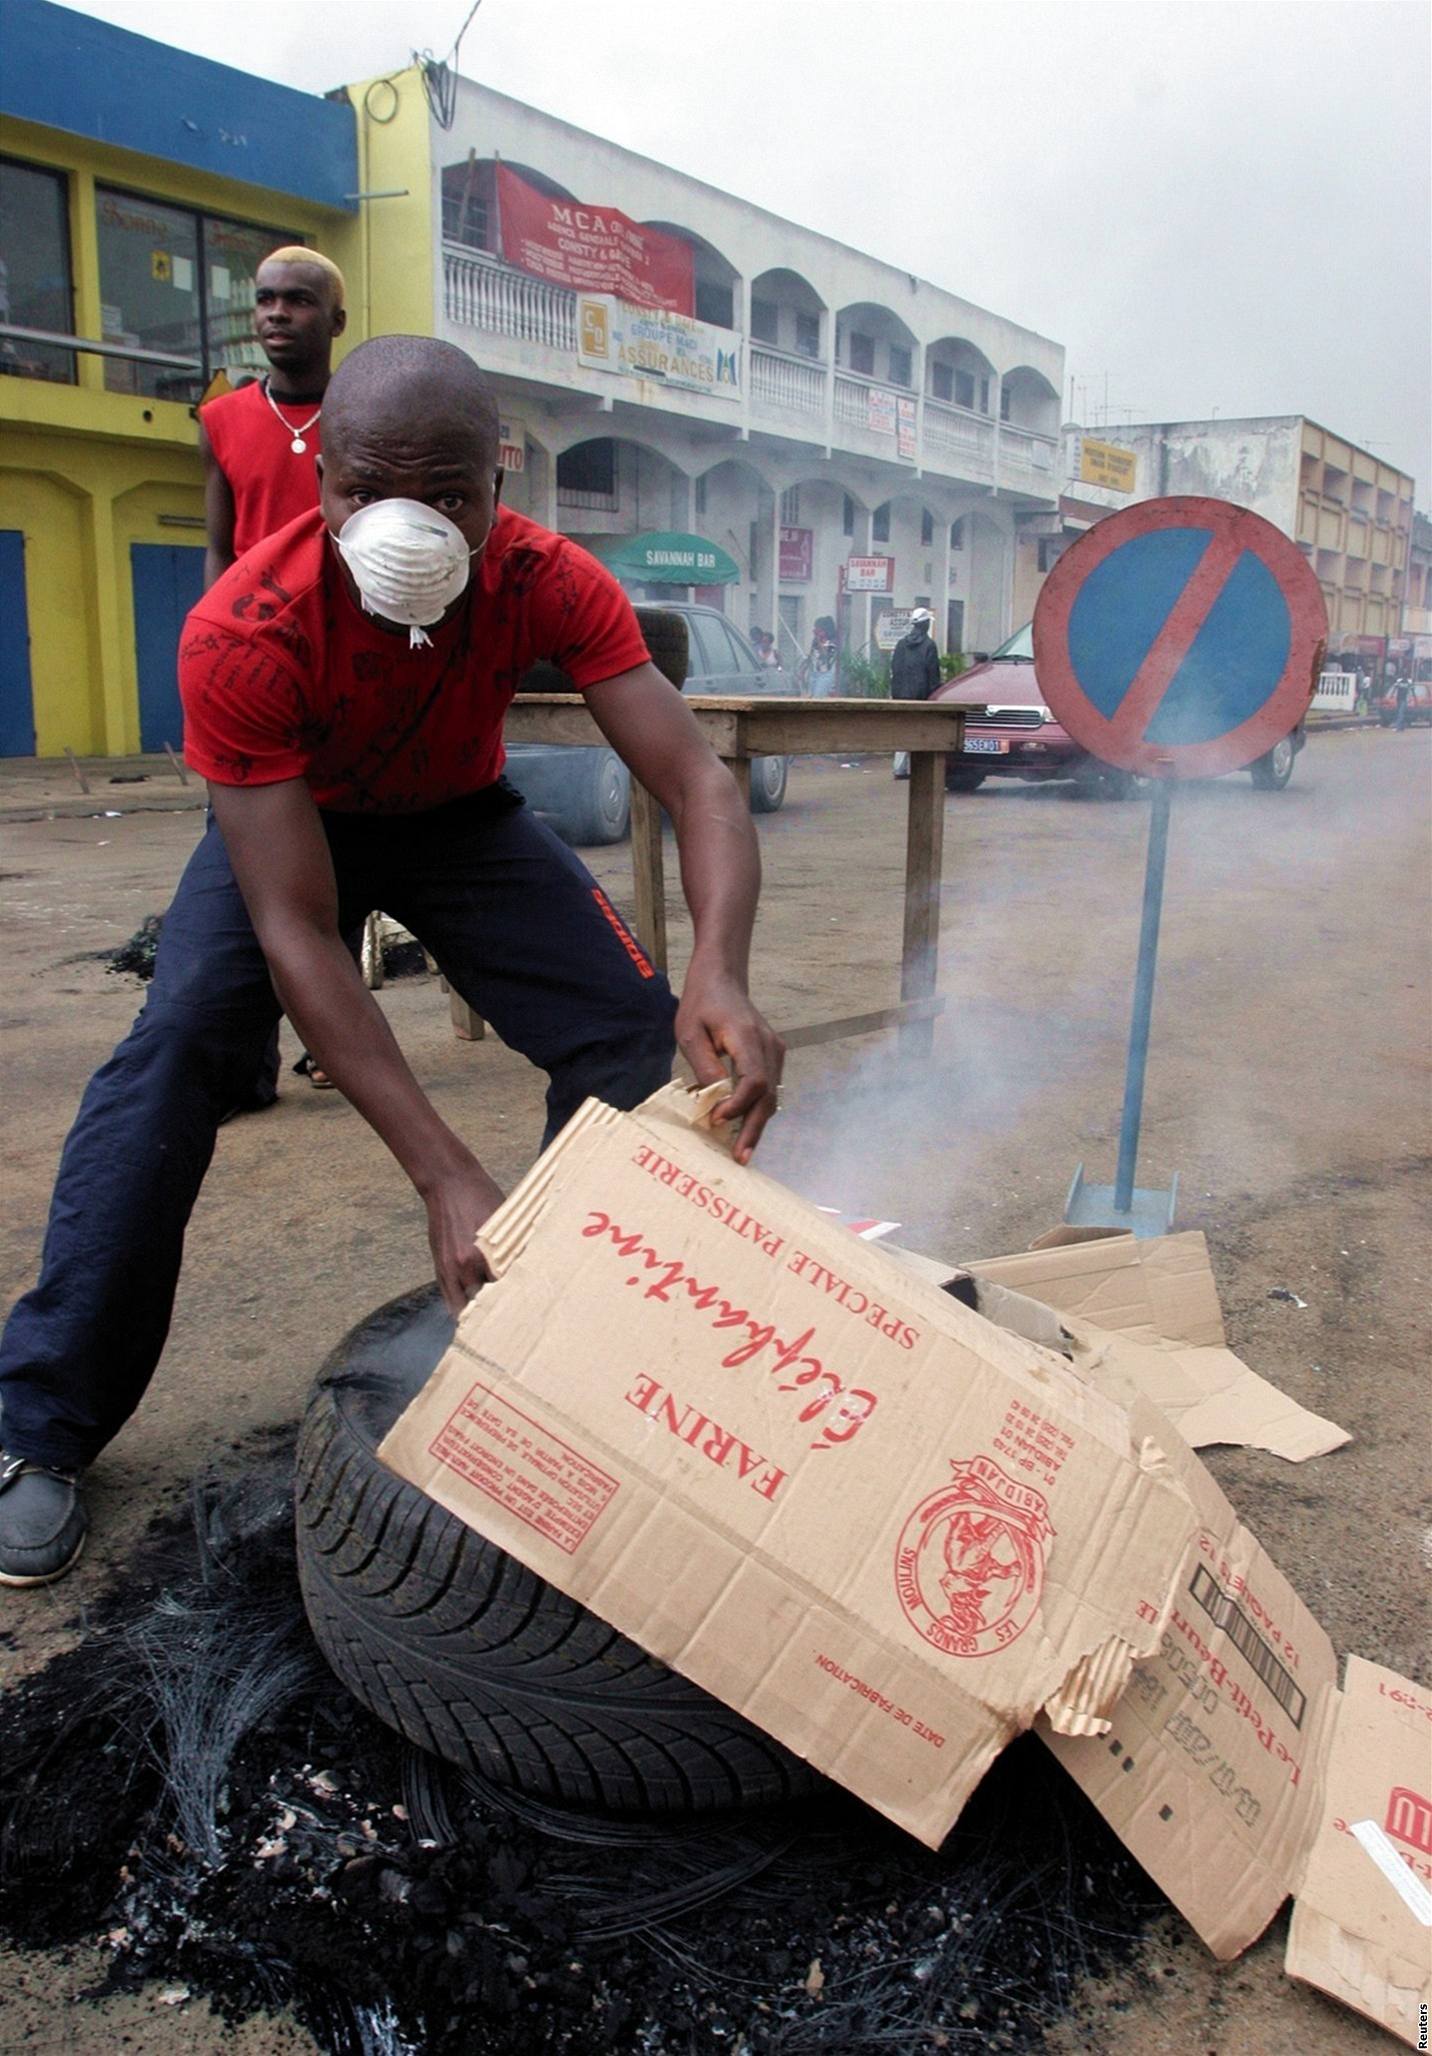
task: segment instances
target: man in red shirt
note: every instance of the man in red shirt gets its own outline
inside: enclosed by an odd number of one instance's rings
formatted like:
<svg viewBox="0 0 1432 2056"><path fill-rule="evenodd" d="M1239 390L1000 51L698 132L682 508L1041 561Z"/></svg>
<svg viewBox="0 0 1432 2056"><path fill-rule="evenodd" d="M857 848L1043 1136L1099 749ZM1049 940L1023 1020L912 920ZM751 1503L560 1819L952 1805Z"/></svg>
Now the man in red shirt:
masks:
<svg viewBox="0 0 1432 2056"><path fill-rule="evenodd" d="M199 445L205 468L205 589L213 585L240 555L297 516L317 506L319 497L320 409L332 371L332 348L346 326L345 285L340 268L319 251L286 245L268 254L255 273L254 331L272 368L266 376L204 404L199 415ZM237 1104L236 1111L262 1110L277 1098L279 1051L276 1029L255 1076ZM317 1086L330 1083L305 1054L300 1063Z"/></svg>
<svg viewBox="0 0 1432 2056"><path fill-rule="evenodd" d="M78 1556L87 1526L76 1478L138 1405L163 1348L186 1227L224 1110L252 1070L282 1006L317 1059L398 1159L425 1205L435 1272L454 1315L483 1279L474 1234L502 1197L492 1178L419 1089L342 939L355 917L379 903L418 935L465 999L549 1076L547 1137L591 1094L627 1108L669 1078L674 1036L701 1082L732 1081L717 1116L735 1123L737 1159L747 1161L774 1106L783 1050L746 990L760 863L748 808L681 697L651 665L632 609L610 575L573 543L498 507L497 408L482 376L464 352L429 338L389 337L361 346L335 375L326 398L322 504L240 558L190 613L179 652L188 760L208 778L213 815L167 916L147 1003L129 1036L91 1082L63 1155L38 1286L14 1308L0 1344L0 1583L33 1584L59 1577ZM501 780L503 712L530 665L545 657L567 672L609 742L668 812L675 826L695 942L680 1007L581 864Z"/></svg>
<svg viewBox="0 0 1432 2056"><path fill-rule="evenodd" d="M255 274L254 330L271 368L263 378L207 402L199 411L200 450L205 464L206 590L239 556L292 519L316 506L319 498L320 410L331 375L332 347L346 326L344 281L338 267L320 251L287 245L266 257Z"/></svg>

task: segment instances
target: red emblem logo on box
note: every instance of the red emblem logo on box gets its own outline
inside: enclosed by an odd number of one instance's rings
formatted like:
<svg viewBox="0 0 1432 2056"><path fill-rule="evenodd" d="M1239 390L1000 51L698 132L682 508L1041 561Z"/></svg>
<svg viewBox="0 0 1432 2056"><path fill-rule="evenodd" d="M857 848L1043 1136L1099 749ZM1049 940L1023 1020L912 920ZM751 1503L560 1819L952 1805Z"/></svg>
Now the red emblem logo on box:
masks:
<svg viewBox="0 0 1432 2056"><path fill-rule="evenodd" d="M907 1519L896 1548L895 1581L901 1606L923 1639L947 1654L964 1657L988 1656L1012 1644L1035 1617L1042 1591L1045 1546L1054 1535L1044 1494L1011 1479L993 1459L983 1456L951 1461L952 1483L924 1499Z"/></svg>

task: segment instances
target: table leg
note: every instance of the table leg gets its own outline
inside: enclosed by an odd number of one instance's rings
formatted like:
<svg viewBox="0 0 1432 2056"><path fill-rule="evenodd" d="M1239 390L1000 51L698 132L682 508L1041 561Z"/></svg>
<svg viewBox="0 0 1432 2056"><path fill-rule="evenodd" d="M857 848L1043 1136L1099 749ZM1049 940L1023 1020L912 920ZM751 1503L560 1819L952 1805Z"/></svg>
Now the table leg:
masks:
<svg viewBox="0 0 1432 2056"><path fill-rule="evenodd" d="M749 806L751 778L751 766L749 756L744 755L739 757L727 757L722 760L731 772L743 796Z"/></svg>
<svg viewBox="0 0 1432 2056"><path fill-rule="evenodd" d="M942 752L912 751L908 796L906 875L901 980L901 1000L925 999L934 994L937 980L945 805L946 754ZM933 1050L933 1019L904 1023L899 1030L900 1056L928 1058Z"/></svg>
<svg viewBox="0 0 1432 2056"><path fill-rule="evenodd" d="M631 779L631 819L630 828L636 934L655 966L665 973L668 964L661 807L636 778Z"/></svg>

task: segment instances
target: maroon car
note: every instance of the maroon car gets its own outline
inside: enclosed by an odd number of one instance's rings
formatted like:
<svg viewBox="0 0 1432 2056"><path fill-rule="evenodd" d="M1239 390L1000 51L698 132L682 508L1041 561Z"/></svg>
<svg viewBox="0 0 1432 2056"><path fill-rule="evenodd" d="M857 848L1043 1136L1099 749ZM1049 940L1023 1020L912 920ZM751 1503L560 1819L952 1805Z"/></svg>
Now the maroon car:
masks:
<svg viewBox="0 0 1432 2056"><path fill-rule="evenodd" d="M943 685L931 698L980 710L966 722L962 751L948 758L947 784L950 791L973 791L989 776L1012 776L1028 781L1071 780L1095 797L1113 799L1129 798L1141 788L1141 781L1130 772L1104 764L1075 743L1046 704L1034 671L1031 625L1025 625L988 659ZM1265 790L1281 790L1291 779L1294 761L1305 740L1301 723L1248 768L1255 786Z"/></svg>

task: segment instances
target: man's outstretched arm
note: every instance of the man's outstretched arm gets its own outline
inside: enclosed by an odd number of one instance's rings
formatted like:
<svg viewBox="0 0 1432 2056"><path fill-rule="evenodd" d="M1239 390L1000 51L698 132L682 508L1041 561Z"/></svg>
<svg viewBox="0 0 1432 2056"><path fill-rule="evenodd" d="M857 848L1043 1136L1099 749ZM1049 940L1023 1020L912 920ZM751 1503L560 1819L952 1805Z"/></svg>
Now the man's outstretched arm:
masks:
<svg viewBox="0 0 1432 2056"><path fill-rule="evenodd" d="M308 1051L390 1149L425 1202L435 1272L448 1308L456 1316L486 1275L474 1236L504 1195L459 1137L443 1122L413 1077L381 1010L369 993L339 933L337 891L329 850L312 796L302 779L249 788L210 785L215 815L279 1000Z"/></svg>
<svg viewBox="0 0 1432 2056"><path fill-rule="evenodd" d="M650 663L587 688L584 698L607 740L670 815L676 832L684 893L693 918L695 941L676 1021L677 1041L700 1083L714 1083L734 1071L732 1093L716 1110L716 1118L740 1122L735 1151L738 1161L747 1162L775 1107L785 1048L748 996L749 951L760 884L759 850L750 811L731 774L710 749L682 695Z"/></svg>

